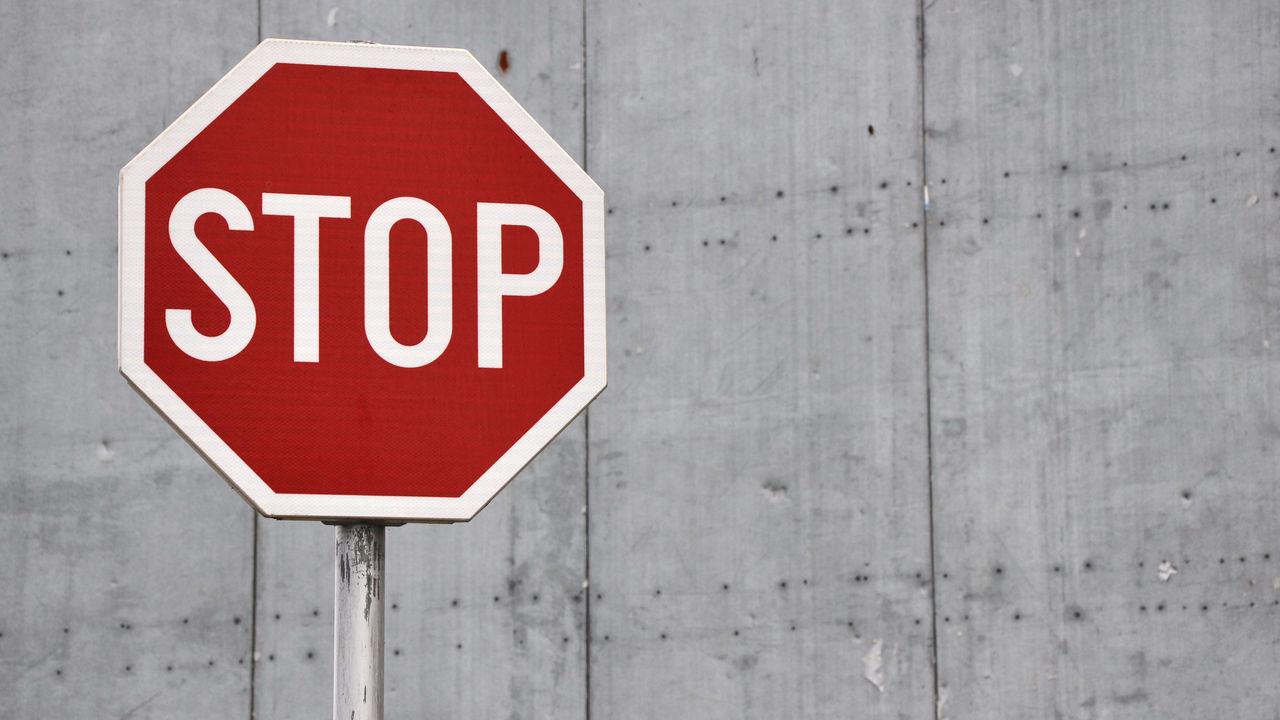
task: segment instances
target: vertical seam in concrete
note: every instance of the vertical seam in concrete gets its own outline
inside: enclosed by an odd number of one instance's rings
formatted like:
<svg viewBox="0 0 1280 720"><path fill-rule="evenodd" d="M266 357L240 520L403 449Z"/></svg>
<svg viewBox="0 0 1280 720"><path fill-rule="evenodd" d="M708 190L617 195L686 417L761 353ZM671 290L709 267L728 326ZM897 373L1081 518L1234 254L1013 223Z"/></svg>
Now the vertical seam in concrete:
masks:
<svg viewBox="0 0 1280 720"><path fill-rule="evenodd" d="M591 720L591 642L592 638L591 617L591 572L590 553L589 464L590 452L589 419L588 414L584 414L584 507L586 511L584 515L584 574L585 578L584 599L584 719Z"/></svg>
<svg viewBox="0 0 1280 720"><path fill-rule="evenodd" d="M249 720L256 720L256 684L257 632L257 604L259 527L260 519L257 512L253 510L252 559L251 603L249 617L249 628L251 637L249 669Z"/></svg>
<svg viewBox="0 0 1280 720"><path fill-rule="evenodd" d="M591 720L591 642L592 638L591 615L591 553L590 516L590 436L589 431L590 407L583 412L584 442L583 468L584 474L583 518L584 528L584 578L585 582L583 603L584 643L583 653L584 667L584 719ZM588 0L582 0L582 40L581 53L582 113L583 118L582 135L582 158L584 171L588 170L589 127L588 102L588 37L587 32Z"/></svg>
<svg viewBox="0 0 1280 720"><path fill-rule="evenodd" d="M931 715L935 720L939 720L939 685L937 601L936 541L934 467L932 443L932 387L930 341L930 321L928 223L928 208L924 199L928 194L926 96L926 8L924 0L918 0L918 43L920 146L921 210L921 244L923 303L923 335L926 437L925 441L928 490L929 546L931 660L933 707Z"/></svg>

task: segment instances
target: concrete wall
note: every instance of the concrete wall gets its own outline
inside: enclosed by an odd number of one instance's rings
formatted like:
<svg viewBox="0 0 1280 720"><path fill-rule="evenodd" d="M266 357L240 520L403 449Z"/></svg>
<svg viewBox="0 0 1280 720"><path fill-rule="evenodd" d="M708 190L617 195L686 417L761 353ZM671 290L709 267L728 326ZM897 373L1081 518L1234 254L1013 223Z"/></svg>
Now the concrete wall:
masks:
<svg viewBox="0 0 1280 720"><path fill-rule="evenodd" d="M1280 663L1280 491L1275 484L1280 418L1272 393L1280 331L1280 7L1266 0L1090 2L1003 0L687 3L156 3L51 1L0 6L0 399L0 533L0 718L325 718L331 697L332 529L258 519L115 373L116 172L263 36L468 47L496 73L501 50L511 62L501 81L607 191L611 388L470 525L401 527L388 531L387 717L578 718L1276 717Z"/></svg>

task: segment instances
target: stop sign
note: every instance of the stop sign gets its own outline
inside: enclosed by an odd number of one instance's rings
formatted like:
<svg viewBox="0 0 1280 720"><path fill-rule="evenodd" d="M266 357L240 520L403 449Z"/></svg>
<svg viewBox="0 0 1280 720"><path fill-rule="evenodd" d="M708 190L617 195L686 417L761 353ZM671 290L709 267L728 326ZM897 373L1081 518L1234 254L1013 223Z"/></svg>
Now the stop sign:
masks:
<svg viewBox="0 0 1280 720"><path fill-rule="evenodd" d="M603 193L470 54L460 50L268 40L259 46L122 170L120 184L120 364L122 373L260 512L271 517L445 521L470 519L605 387Z"/></svg>

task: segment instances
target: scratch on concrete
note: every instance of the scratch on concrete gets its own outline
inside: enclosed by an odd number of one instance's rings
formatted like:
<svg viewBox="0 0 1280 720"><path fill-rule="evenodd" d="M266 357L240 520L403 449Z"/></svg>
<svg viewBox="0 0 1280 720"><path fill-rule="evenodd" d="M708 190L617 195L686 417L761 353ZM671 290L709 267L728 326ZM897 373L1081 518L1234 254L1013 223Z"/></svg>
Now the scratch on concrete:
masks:
<svg viewBox="0 0 1280 720"><path fill-rule="evenodd" d="M120 716L119 720L126 720L131 717L141 709L149 704L163 692L163 690L154 693L145 700L128 711L124 714Z"/></svg>
<svg viewBox="0 0 1280 720"><path fill-rule="evenodd" d="M23 670L13 677L7 680L0 688L7 689L16 685L28 674L45 663L51 657L58 651L56 650L50 650L35 660L24 665ZM8 664L21 665L21 662L3 663Z"/></svg>

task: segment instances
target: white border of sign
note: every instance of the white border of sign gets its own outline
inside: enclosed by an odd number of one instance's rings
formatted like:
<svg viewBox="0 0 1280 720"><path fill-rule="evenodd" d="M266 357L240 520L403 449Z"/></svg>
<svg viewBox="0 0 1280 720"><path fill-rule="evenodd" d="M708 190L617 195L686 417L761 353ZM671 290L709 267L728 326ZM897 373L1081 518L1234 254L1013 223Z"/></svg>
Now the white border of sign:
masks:
<svg viewBox="0 0 1280 720"><path fill-rule="evenodd" d="M446 522L470 520L487 503L606 387L604 206L603 192L470 53L464 50L350 43L335 43L267 39L258 46L121 170L119 193L119 362L122 375L208 460L241 495L263 515L276 518L402 522ZM145 182L277 63L287 63L454 72L461 76L473 89L583 202L584 377L461 496L456 498L301 494L275 493L144 361L144 254Z"/></svg>

